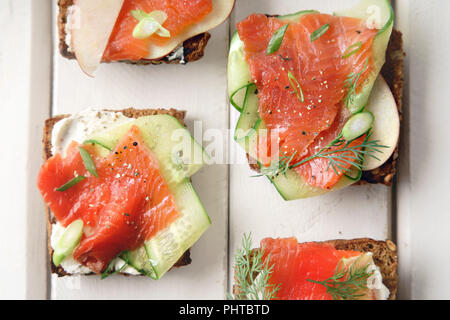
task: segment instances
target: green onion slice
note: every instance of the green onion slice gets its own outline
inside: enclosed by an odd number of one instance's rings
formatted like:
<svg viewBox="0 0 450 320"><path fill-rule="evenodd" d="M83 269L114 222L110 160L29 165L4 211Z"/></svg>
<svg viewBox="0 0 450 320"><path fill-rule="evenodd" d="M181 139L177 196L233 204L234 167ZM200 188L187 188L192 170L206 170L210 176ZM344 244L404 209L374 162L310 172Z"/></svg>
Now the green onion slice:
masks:
<svg viewBox="0 0 450 320"><path fill-rule="evenodd" d="M342 59L345 59L349 57L358 52L361 48L363 44L364 43L360 41L353 44L346 49L342 56Z"/></svg>
<svg viewBox="0 0 450 320"><path fill-rule="evenodd" d="M269 42L267 49L267 55L269 55L279 50L280 47L284 38L287 29L289 25L290 24L287 24L275 31Z"/></svg>
<svg viewBox="0 0 450 320"><path fill-rule="evenodd" d="M106 145L96 140L92 139L88 140L87 140L82 143L85 144L95 144L100 146L110 151L112 151L112 149Z"/></svg>
<svg viewBox="0 0 450 320"><path fill-rule="evenodd" d="M343 174L349 179L353 181L359 181L361 179L362 175L362 170L358 168L354 167L352 167L352 168ZM352 173L356 173L357 174L353 176Z"/></svg>
<svg viewBox="0 0 450 320"><path fill-rule="evenodd" d="M344 126L342 130L342 134L343 138L347 141L352 141L357 138L361 136L370 130L374 121L374 115L370 112L361 112L352 116L347 122Z"/></svg>
<svg viewBox="0 0 450 320"><path fill-rule="evenodd" d="M294 89L296 93L298 100L299 100L303 103L305 101L303 91L300 84L299 83L293 74L289 71L288 74L288 78L291 85Z"/></svg>
<svg viewBox="0 0 450 320"><path fill-rule="evenodd" d="M88 172L89 172L93 175L98 178L99 177L94 163L88 151L81 147L79 147L79 151L81 155L83 162L84 165Z"/></svg>
<svg viewBox="0 0 450 320"><path fill-rule="evenodd" d="M63 192L74 186L83 180L87 178L83 176L77 176L66 183L60 187L56 189L55 190L59 192Z"/></svg>
<svg viewBox="0 0 450 320"><path fill-rule="evenodd" d="M131 13L134 18L139 21L133 31L133 37L139 39L145 39L156 33L158 36L165 37L170 37L171 35L169 30L165 29L162 25L167 19L167 14L163 11L157 10L147 13L141 10L132 10Z"/></svg>
<svg viewBox="0 0 450 320"><path fill-rule="evenodd" d="M313 42L320 38L323 35L329 30L330 26L330 24L325 24L318 29L313 32L310 37L310 41Z"/></svg>
<svg viewBox="0 0 450 320"><path fill-rule="evenodd" d="M55 266L59 266L62 261L68 256L73 253L74 250L78 245L81 239L83 232L83 221L80 219L74 221L67 227L62 235L58 240L54 249L53 255L52 259Z"/></svg>

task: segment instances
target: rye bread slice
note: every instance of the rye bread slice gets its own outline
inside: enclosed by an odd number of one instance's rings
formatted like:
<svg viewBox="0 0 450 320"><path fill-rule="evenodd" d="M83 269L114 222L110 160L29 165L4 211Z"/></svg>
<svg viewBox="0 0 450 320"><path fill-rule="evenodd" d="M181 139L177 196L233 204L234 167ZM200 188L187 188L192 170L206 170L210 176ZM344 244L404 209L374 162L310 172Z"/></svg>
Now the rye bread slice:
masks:
<svg viewBox="0 0 450 320"><path fill-rule="evenodd" d="M323 243L330 243L338 250L349 250L358 251L363 253L372 252L374 262L380 269L383 279L383 284L389 289L390 293L389 300L395 300L398 286L398 272L397 274L398 264L397 247L391 240L379 241L368 238L359 238L361 239L345 240L333 240L322 242ZM232 289L235 294L239 293L239 289L235 284Z"/></svg>
<svg viewBox="0 0 450 320"><path fill-rule="evenodd" d="M386 54L386 62L381 71L381 75L384 77L392 92L397 105L398 111L401 119L403 104L403 93L404 79L403 66L405 54L403 50L402 32L394 29L389 42ZM360 181L354 185L369 184L383 184L387 186L391 186L396 172L397 161L398 157L398 145L393 154L388 161L378 168L368 171L364 171ZM247 153L250 168L255 171L260 171L258 164L254 159L251 159Z"/></svg>
<svg viewBox="0 0 450 320"><path fill-rule="evenodd" d="M399 31L394 29L389 42L386 54L386 62L382 68L381 73L389 86L396 102L401 122L402 120L403 98L404 76L404 63L405 53L403 50L403 44L402 33ZM398 145L393 154L388 161L378 168L368 171L363 171L363 174L359 184L363 184L367 183L376 184L380 183L388 186L392 185L394 176L395 176L398 157Z"/></svg>
<svg viewBox="0 0 450 320"><path fill-rule="evenodd" d="M130 108L126 109L114 111L116 112L120 112L127 117L136 119L140 117L159 114L168 114L176 118L180 123L184 125L184 120L186 112L173 109L166 110L164 109L145 109L141 110ZM48 159L52 156L52 132L55 124L59 121L70 116L71 115L58 115L45 121L43 137L43 157L44 161ZM72 275L68 273L60 266L56 267L53 263L53 250L51 243L52 225L57 222L52 215L50 210L46 205L47 219L48 247L51 272L58 275L59 277L66 276ZM173 267L179 267L191 264L190 252L189 248L176 263ZM121 273L124 275L130 275Z"/></svg>
<svg viewBox="0 0 450 320"><path fill-rule="evenodd" d="M126 62L126 63L142 65L155 64L183 64L199 60L203 57L206 46L210 38L210 34L206 32L195 36L187 40L180 44L183 48L184 58L179 57L171 60L168 57L179 48L177 48L166 56L159 59L152 60L142 59L137 61L125 60L120 62ZM75 59L75 56L73 52L69 50L69 46L66 42L66 28L68 11L69 7L73 5L74 0L58 0L58 4L59 10L57 24L58 24L59 46L59 50L62 56L68 59Z"/></svg>

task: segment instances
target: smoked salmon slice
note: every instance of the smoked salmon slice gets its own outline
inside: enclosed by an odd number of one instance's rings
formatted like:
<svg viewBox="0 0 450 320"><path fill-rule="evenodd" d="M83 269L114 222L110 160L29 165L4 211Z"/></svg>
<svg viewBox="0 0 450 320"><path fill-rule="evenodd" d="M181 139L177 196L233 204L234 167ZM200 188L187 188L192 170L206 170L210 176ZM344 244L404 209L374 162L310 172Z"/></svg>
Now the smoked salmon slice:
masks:
<svg viewBox="0 0 450 320"><path fill-rule="evenodd" d="M369 75L373 65L372 48L373 40L379 30L367 28L363 20L349 17L339 17L326 14L312 13L301 16L298 21L289 23L280 47L275 53L268 55L267 50L269 42L276 31L289 22L259 14L251 15L237 25L239 36L244 44L245 58L249 65L252 79L258 88L259 114L269 132L275 131L279 138L278 146L280 156L293 157L291 165L315 154L335 138L351 115L344 105L349 90L344 86L351 73L360 75L354 89L357 94ZM335 172L328 164L327 159L317 158L295 168L309 185L327 189L337 184L342 176L343 172ZM311 40L311 34L328 25L327 31L315 40ZM346 52L356 44L360 44L358 51L347 57ZM265 149L272 150L274 146L269 146Z"/></svg>
<svg viewBox="0 0 450 320"><path fill-rule="evenodd" d="M146 39L137 39L133 37L133 31L138 22L131 14L131 10L141 10L147 13L157 10L164 11L167 15L167 19L163 25L170 33L172 38L179 34L187 27L204 19L213 10L212 0L125 0L123 6L116 23L103 56L103 61L109 62L113 61L128 60L135 61L146 58L149 53L148 44L151 42L162 45L169 39L154 35Z"/></svg>
<svg viewBox="0 0 450 320"><path fill-rule="evenodd" d="M104 271L110 261L123 251L135 249L151 238L159 231L167 227L180 216L174 198L161 174L158 161L142 139L138 126L133 126L107 157L100 157L96 155L94 147L73 142L68 148L66 157L57 154L47 160L40 169L38 180L38 187L45 201L58 221L65 227L77 219L82 219L85 225L83 238L74 253L74 258L82 264L97 273ZM80 146L89 152L95 165L99 177L88 174L79 151ZM56 190L75 176L86 176L84 180L63 192Z"/></svg>
<svg viewBox="0 0 450 320"><path fill-rule="evenodd" d="M318 243L312 242L299 244L296 238L277 239L267 238L261 241L261 248L264 248L264 253L263 260L269 259L269 265L273 267L270 280L270 284L275 286L279 284L280 288L276 295L278 300L332 300L332 296L328 294L325 286L307 280L323 281L333 276L340 260L344 258L348 258L360 256L361 252L356 251L336 250L333 245L325 243Z"/></svg>

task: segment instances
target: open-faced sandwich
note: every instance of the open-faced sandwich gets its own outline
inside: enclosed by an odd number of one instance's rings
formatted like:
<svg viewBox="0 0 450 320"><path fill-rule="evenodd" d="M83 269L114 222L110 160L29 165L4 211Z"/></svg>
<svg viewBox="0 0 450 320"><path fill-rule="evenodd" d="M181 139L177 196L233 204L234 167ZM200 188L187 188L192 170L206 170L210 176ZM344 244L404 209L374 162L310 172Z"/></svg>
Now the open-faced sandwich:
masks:
<svg viewBox="0 0 450 320"><path fill-rule="evenodd" d="M363 181L391 185L395 171L399 133L403 78L402 73L403 56L401 34L393 29L394 18L392 8L388 0L362 0L354 8L331 15L309 10L283 16L271 16L260 14L253 14L237 24L237 31L231 40L228 70L228 82L230 101L240 114L235 133L235 139L246 151L251 167L268 177L284 199L291 200L316 196Z"/></svg>
<svg viewBox="0 0 450 320"><path fill-rule="evenodd" d="M198 60L203 56L205 47L210 37L207 31L224 22L233 9L235 0L193 0L189 1L169 0L58 0L59 16L58 20L59 36L59 45L61 54L70 59L75 58L84 72L92 76L101 62L125 61L138 64L181 63L185 63Z"/></svg>
<svg viewBox="0 0 450 320"><path fill-rule="evenodd" d="M207 156L183 125L184 112L173 110L146 110L126 109L121 111L101 111L89 110L69 116L57 116L46 121L44 132L44 162L38 176L38 187L48 208L49 247L52 272L61 276L77 274L101 274L105 277L114 273L145 275L157 279L174 266L186 265L190 263L189 249L199 238L209 226L211 222L190 182L190 176L201 168Z"/></svg>
<svg viewBox="0 0 450 320"><path fill-rule="evenodd" d="M242 300L271 300L275 299L284 300L380 300L395 299L398 281L397 270L397 247L392 241L376 241L369 238L349 240L336 240L321 242L298 243L296 238L275 239L271 238L263 239L260 244L260 248L252 249L251 237L244 235L242 247L235 256L235 284L231 298Z"/></svg>

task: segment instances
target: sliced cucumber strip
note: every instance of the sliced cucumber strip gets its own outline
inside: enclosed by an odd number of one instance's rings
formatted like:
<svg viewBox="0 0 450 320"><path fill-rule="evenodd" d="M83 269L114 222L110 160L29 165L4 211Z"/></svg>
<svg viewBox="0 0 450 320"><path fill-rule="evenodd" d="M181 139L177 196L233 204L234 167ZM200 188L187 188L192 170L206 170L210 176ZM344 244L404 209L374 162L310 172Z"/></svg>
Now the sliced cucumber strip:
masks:
<svg viewBox="0 0 450 320"><path fill-rule="evenodd" d="M228 60L228 89L230 100L234 102L231 104L240 112L242 112L243 104L247 90L242 90L251 83L251 76L249 67L245 59L245 55L243 43L240 39L238 34L239 33L235 32L230 43L230 48Z"/></svg>
<svg viewBox="0 0 450 320"><path fill-rule="evenodd" d="M144 275L146 275L152 278L155 278L155 269L154 271L153 266L150 262L147 251L145 245L143 245L140 247L130 252L129 255L128 264L139 272Z"/></svg>
<svg viewBox="0 0 450 320"><path fill-rule="evenodd" d="M79 219L72 222L66 229L60 238L57 242L53 254L53 262L55 266L59 266L62 261L68 256L71 255L80 242L81 238L83 234L83 220Z"/></svg>
<svg viewBox="0 0 450 320"><path fill-rule="evenodd" d="M290 14L279 16L277 18L282 21L289 21L293 22L297 21L300 17L305 15L308 14L312 14L319 13L319 11L313 10L303 10L292 14Z"/></svg>
<svg viewBox="0 0 450 320"><path fill-rule="evenodd" d="M211 222L189 180L171 188L171 191L175 198L177 207L181 216L168 227L160 232L144 244L148 255L148 260L152 267L147 274L154 279L158 279L174 265L185 252L188 249L194 244L205 231L210 226Z"/></svg>
<svg viewBox="0 0 450 320"><path fill-rule="evenodd" d="M303 199L317 196L321 195L344 188L356 182L356 181L345 176L332 188L328 190L316 187L310 186L301 176L291 169L292 170L287 170L286 174L282 174L277 176L272 179L269 179L280 194L284 200L288 201L292 200Z"/></svg>
<svg viewBox="0 0 450 320"><path fill-rule="evenodd" d="M142 137L147 145L153 152L161 165L161 172L167 183L178 183L191 176L200 169L209 157L204 151L200 144L195 141L188 130L175 118L169 115L154 115L141 117L131 122L119 126L96 137L91 137L90 140L94 140L113 149L119 141L130 129L132 125L139 126ZM99 145L97 151L101 154L106 155L109 151Z"/></svg>
<svg viewBox="0 0 450 320"><path fill-rule="evenodd" d="M369 131L372 126L374 121L374 115L370 112L362 112L354 115L350 118L344 126L342 130L343 137L346 141L350 141L355 139L361 136L365 133Z"/></svg>

